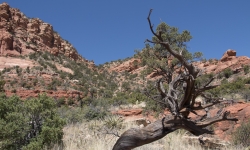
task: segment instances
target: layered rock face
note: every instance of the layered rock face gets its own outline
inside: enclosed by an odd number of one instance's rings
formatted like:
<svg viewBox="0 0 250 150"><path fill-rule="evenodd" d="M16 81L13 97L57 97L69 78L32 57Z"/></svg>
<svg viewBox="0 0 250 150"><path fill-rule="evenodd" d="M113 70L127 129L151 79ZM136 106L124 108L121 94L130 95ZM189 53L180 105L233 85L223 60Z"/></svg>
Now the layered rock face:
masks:
<svg viewBox="0 0 250 150"><path fill-rule="evenodd" d="M129 60L124 62L123 63L113 67L108 70L111 72L113 71L118 72L122 72L124 71L133 72L137 69L139 68L139 64L142 62L138 59L133 58Z"/></svg>
<svg viewBox="0 0 250 150"><path fill-rule="evenodd" d="M194 65L203 70L204 70L205 73L218 73L222 71L227 68L231 68L235 73L242 71L243 71L243 66L245 65L249 65L250 63L250 58L246 56L236 56L236 51L231 49L228 49L223 55L219 61L215 60L208 61L204 63L205 62L194 62Z"/></svg>
<svg viewBox="0 0 250 150"><path fill-rule="evenodd" d="M82 61L89 62L83 58L79 55L74 47L66 40L62 39L58 33L54 31L52 25L48 24L37 18L28 19L19 9L12 8L6 3L2 3L0 6L0 56L4 56L9 55L7 56L23 55L27 54L31 52L47 51L55 55L62 54L68 57L77 61Z"/></svg>

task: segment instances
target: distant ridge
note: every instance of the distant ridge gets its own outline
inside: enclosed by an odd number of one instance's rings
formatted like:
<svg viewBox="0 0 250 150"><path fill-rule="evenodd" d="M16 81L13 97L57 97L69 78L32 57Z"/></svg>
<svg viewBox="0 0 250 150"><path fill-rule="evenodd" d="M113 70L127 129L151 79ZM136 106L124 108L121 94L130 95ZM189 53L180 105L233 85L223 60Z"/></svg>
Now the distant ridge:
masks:
<svg viewBox="0 0 250 150"><path fill-rule="evenodd" d="M89 61L82 57L77 51L71 43L66 40L61 38L57 32L53 30L53 26L49 24L44 22L38 18L29 18L22 13L19 9L15 8L11 8L8 4L4 2L4 3L0 4L0 56L15 56L28 54L32 52L41 52L46 51L51 53L54 55L62 54L76 61L89 62Z"/></svg>

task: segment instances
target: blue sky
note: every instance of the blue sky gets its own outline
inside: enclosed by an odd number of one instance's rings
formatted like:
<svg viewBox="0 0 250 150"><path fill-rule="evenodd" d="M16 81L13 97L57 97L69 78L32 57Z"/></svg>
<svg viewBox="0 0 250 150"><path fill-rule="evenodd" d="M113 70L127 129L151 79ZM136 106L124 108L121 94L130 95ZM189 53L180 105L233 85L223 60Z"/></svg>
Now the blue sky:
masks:
<svg viewBox="0 0 250 150"><path fill-rule="evenodd" d="M0 0L1 3L6 2L12 7L20 9L26 16L40 18L45 22L50 23L57 32L65 39L72 43L79 53L88 60L93 60L97 65L114 60L123 59L134 55L134 50L143 48L145 39L152 37L146 18L150 9L154 9L151 19L156 27L162 20L171 26L178 27L180 31L185 30L190 31L193 38L188 44L190 52L201 51L207 59L211 58L215 58L219 59L227 49L233 49L237 51L237 56L250 56L250 0L244 0L239 1L233 0L208 0L204 1L198 0L150 0L99 0L16 0Z"/></svg>

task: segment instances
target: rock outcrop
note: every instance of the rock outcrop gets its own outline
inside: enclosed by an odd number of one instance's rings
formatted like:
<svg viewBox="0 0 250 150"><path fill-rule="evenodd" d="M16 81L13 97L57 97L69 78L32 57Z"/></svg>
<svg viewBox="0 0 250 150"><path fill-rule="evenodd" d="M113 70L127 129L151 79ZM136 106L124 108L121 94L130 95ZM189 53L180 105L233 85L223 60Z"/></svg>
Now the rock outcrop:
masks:
<svg viewBox="0 0 250 150"><path fill-rule="evenodd" d="M75 48L66 40L62 39L58 33L53 30L53 26L49 24L44 22L38 18L29 18L24 15L20 10L15 8L11 8L7 3L2 3L0 6L0 56L4 56L8 55L9 56L24 55L32 52L47 51L55 55L61 54L66 56L74 60L88 62L88 60L84 59L82 56L78 54Z"/></svg>
<svg viewBox="0 0 250 150"><path fill-rule="evenodd" d="M6 93L6 96L10 96L15 95L19 96L22 99L26 99L30 97L38 97L40 93L41 94L46 94L46 95L55 99L61 99L59 98L70 99L68 98L76 99L78 96L83 97L82 93L78 91L71 91L59 90L55 91L51 90L30 90L22 89L24 90L19 89L21 90L17 90L16 93L14 93L8 90L4 93Z"/></svg>
<svg viewBox="0 0 250 150"><path fill-rule="evenodd" d="M231 139L231 134L239 127L244 123L246 123L249 121L250 117L250 103L238 102L234 104L230 104L230 105L225 107L224 110L226 111L230 111L230 115L239 119L237 122L227 121L219 122L215 124L214 125L214 132L220 139L229 140ZM214 116L219 109L214 109L212 110L211 111L211 115Z"/></svg>
<svg viewBox="0 0 250 150"><path fill-rule="evenodd" d="M236 58L236 52L237 51L233 50L230 49L226 51L223 55L220 61L225 62L223 61L228 61L233 59Z"/></svg>
<svg viewBox="0 0 250 150"><path fill-rule="evenodd" d="M140 59L130 58L132 59L128 59L130 60L124 62L109 69L110 72L114 71L117 72L124 72L122 71L132 72L139 68L139 64L141 63Z"/></svg>
<svg viewBox="0 0 250 150"><path fill-rule="evenodd" d="M234 72L238 72L243 70L242 66L250 64L250 58L246 56L236 56L236 51L230 49L225 52L220 60L215 60L210 59L209 61L203 62L194 62L194 65L201 69L206 73L215 73L215 74L220 72L227 68L231 68Z"/></svg>

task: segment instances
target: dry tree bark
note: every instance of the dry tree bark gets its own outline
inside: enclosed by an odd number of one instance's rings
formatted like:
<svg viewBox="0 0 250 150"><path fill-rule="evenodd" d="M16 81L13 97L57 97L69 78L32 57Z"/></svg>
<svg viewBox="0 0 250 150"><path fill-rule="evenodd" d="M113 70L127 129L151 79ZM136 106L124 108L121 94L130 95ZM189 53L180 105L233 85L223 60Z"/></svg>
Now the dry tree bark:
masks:
<svg viewBox="0 0 250 150"><path fill-rule="evenodd" d="M150 20L150 16L153 10L151 9L148 16L148 21L152 34L159 40L156 42L147 39L146 41L152 43L157 44L161 44L173 57L177 58L184 68L186 73L179 73L168 85L170 90L165 91L163 84L163 79L158 80L156 83L156 88L160 94L162 101L161 101L169 110L171 114L164 117L163 119L155 121L155 122L143 128L132 128L124 132L117 141L114 146L112 150L130 150L137 147L153 142L162 138L168 134L178 129L183 129L187 130L193 134L198 136L207 133L212 135L212 131L207 130L206 127L214 123L226 120L233 121L237 121L237 119L228 117L228 115L231 113L226 111L219 111L215 117L210 118L205 115L201 117L203 119L197 120L192 120L187 116L191 113L198 115L194 110L201 110L212 106L221 102L223 100L216 99L212 99L210 104L202 105L195 105L195 100L198 96L202 96L208 98L204 92L211 89L217 87L217 85L210 85L214 78L212 78L205 84L201 87L197 87L195 84L196 79L200 74L200 70L194 66L189 62L185 60L181 53L182 52L178 53L172 49L168 42L164 42L161 36L161 32L157 33L153 30L153 26ZM179 96L181 92L183 93L183 96ZM152 97L146 93L150 98L155 99ZM179 91L182 89L183 91Z"/></svg>

